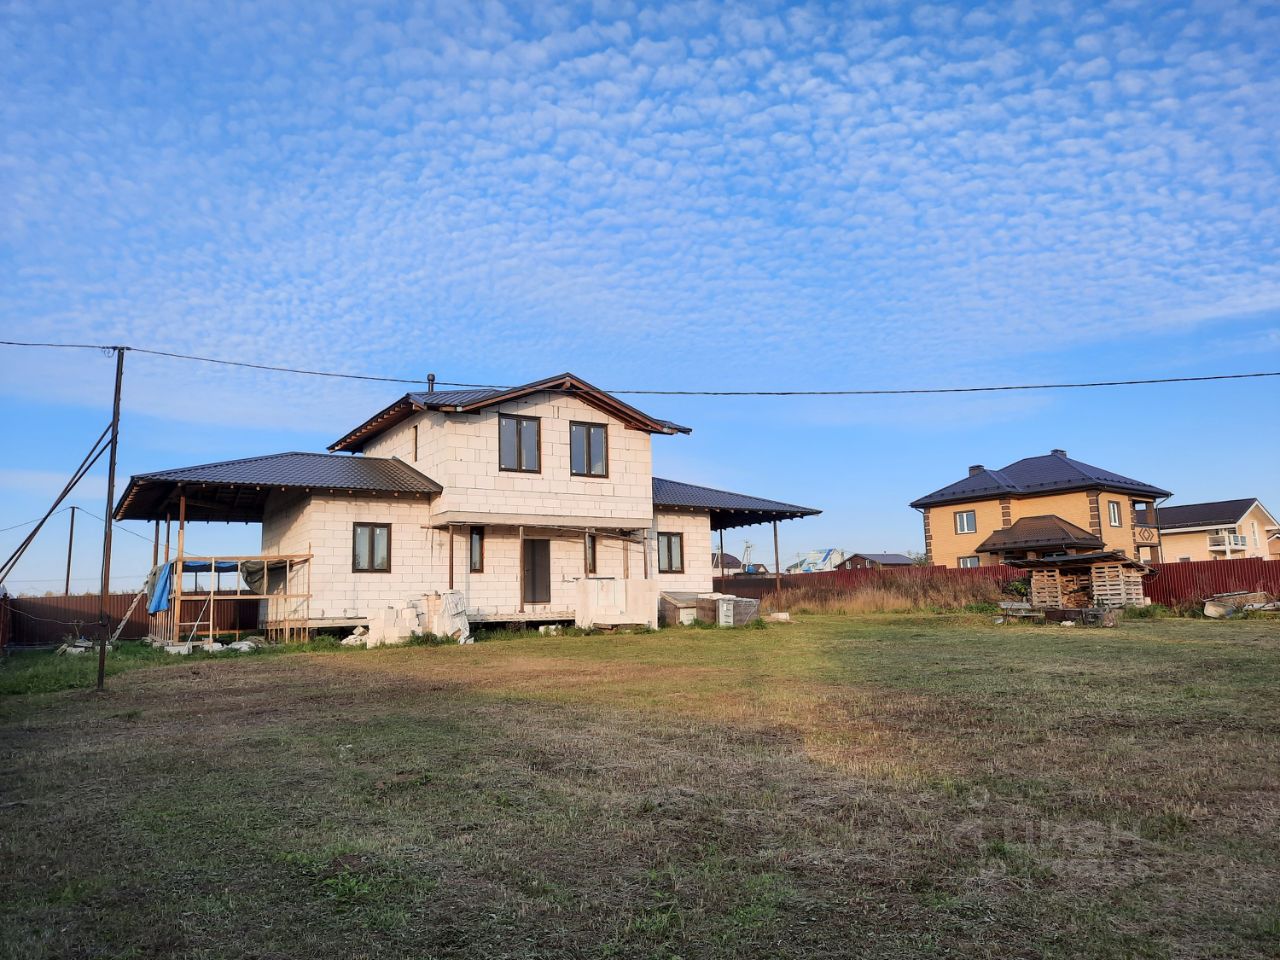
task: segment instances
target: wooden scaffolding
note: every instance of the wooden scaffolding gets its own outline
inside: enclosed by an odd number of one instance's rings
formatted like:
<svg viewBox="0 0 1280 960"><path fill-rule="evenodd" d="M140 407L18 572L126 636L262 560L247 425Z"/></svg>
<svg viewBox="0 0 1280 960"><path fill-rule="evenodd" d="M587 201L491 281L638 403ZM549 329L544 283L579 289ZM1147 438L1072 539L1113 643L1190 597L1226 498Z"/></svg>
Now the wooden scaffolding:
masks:
<svg viewBox="0 0 1280 960"><path fill-rule="evenodd" d="M152 634L170 644L200 643L210 645L220 636L250 632L258 633L275 642L290 642L307 639L309 626L310 576L311 554L215 556L180 555L172 561L167 609L153 615ZM258 601L258 611L252 630L246 630L239 621L238 608L245 601ZM208 573L208 589L198 589L198 579L201 573ZM234 576L234 588L223 589L223 575ZM185 582L187 574L196 577L197 588L187 588ZM259 589L248 588L248 583L260 579ZM195 614L187 614L193 605L196 609ZM228 616L229 605L236 605Z"/></svg>

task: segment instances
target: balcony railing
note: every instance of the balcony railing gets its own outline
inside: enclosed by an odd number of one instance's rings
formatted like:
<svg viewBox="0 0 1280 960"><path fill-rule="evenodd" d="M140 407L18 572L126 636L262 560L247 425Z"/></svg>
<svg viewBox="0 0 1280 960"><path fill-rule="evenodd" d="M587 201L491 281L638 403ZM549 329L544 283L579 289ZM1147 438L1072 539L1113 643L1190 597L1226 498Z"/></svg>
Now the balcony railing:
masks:
<svg viewBox="0 0 1280 960"><path fill-rule="evenodd" d="M1232 534L1227 535L1211 535L1209 538L1209 548L1212 550L1222 550L1245 549L1248 545L1248 539L1245 535Z"/></svg>

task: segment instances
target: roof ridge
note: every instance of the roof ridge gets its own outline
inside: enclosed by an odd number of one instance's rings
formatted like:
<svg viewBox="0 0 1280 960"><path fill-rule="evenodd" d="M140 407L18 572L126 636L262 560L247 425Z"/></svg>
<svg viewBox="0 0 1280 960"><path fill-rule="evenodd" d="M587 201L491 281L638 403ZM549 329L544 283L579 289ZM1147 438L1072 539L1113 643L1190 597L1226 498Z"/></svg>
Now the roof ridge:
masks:
<svg viewBox="0 0 1280 960"><path fill-rule="evenodd" d="M135 476L141 477L148 477L164 473L174 473L179 471L200 469L208 467L245 463L279 458L285 456L300 455L307 451L287 451L278 453L259 455L191 465L185 467L157 470Z"/></svg>

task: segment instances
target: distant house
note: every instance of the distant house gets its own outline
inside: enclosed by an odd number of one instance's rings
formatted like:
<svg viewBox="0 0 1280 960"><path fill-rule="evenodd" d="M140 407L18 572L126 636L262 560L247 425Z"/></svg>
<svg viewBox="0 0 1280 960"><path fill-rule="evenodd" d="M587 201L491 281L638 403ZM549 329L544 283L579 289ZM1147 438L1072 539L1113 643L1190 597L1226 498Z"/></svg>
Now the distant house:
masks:
<svg viewBox="0 0 1280 960"><path fill-rule="evenodd" d="M725 575L732 575L741 571L742 567L742 563L739 558L727 552L723 554L723 565L720 551L713 551L711 558L712 568L715 575L720 576L722 569Z"/></svg>
<svg viewBox="0 0 1280 960"><path fill-rule="evenodd" d="M1063 553L1116 550L1142 562L1154 562L1160 557L1160 531L1155 522L1155 502L1172 495L1165 489L1069 458L1065 450L1056 449L1044 456L1024 458L997 470L972 465L967 476L910 503L922 513L927 556L932 564L958 568L982 566Z"/></svg>
<svg viewBox="0 0 1280 960"><path fill-rule="evenodd" d="M834 570L845 558L844 552L836 548L824 548L810 551L784 569L787 574L824 572Z"/></svg>
<svg viewBox="0 0 1280 960"><path fill-rule="evenodd" d="M1255 497L1231 500L1161 507L1157 514L1165 562L1235 559L1249 557L1280 559L1280 523Z"/></svg>
<svg viewBox="0 0 1280 960"><path fill-rule="evenodd" d="M849 553L838 565L838 569L848 570L861 569L873 569L887 567L913 566L914 561L906 555L893 553Z"/></svg>

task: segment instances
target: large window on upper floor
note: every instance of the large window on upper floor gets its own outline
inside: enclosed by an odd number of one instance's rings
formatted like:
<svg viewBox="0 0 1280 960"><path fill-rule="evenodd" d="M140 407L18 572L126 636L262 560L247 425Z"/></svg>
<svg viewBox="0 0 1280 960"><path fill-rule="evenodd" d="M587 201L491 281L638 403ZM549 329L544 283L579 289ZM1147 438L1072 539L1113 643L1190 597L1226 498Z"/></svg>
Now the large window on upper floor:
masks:
<svg viewBox="0 0 1280 960"><path fill-rule="evenodd" d="M954 513L955 531L957 534L976 533L976 512L972 510L967 511L958 511Z"/></svg>
<svg viewBox="0 0 1280 960"><path fill-rule="evenodd" d="M541 472L540 455L540 420L534 417L499 415L499 469L505 471L536 473Z"/></svg>
<svg viewBox="0 0 1280 960"><path fill-rule="evenodd" d="M603 424L570 422L570 471L573 476L600 477L608 477L608 454L607 427Z"/></svg>

